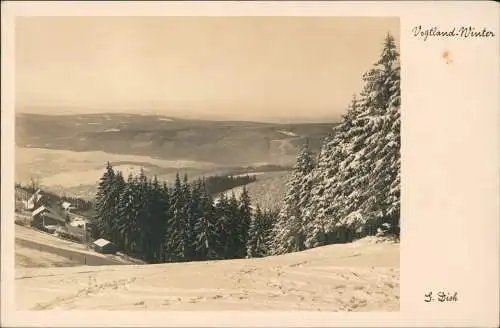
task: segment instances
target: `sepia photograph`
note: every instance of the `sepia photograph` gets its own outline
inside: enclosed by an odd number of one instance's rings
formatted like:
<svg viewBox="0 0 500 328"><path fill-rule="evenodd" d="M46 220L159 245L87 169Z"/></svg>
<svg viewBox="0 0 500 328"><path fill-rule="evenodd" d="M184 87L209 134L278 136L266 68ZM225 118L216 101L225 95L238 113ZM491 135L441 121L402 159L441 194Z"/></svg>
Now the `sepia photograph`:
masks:
<svg viewBox="0 0 500 328"><path fill-rule="evenodd" d="M49 16L15 18L15 297L18 310L295 311L399 312L400 288L400 132L401 126L400 17L188 16L133 17Z"/></svg>
<svg viewBox="0 0 500 328"><path fill-rule="evenodd" d="M0 327L239 327L243 328L300 327L499 327L499 288L500 170L499 53L500 11L496 2L340 1L71 1L3 1L1 25L1 118Z"/></svg>

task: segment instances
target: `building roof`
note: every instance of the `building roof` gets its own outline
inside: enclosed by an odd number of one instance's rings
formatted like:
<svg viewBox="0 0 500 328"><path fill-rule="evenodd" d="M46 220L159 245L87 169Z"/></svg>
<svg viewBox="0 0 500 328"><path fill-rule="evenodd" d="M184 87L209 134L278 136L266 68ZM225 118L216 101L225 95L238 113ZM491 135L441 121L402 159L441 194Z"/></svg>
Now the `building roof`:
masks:
<svg viewBox="0 0 500 328"><path fill-rule="evenodd" d="M113 243L109 241L102 238L100 239L99 239L93 242L93 244L94 244L100 247L104 247L104 246L109 244L113 244Z"/></svg>
<svg viewBox="0 0 500 328"><path fill-rule="evenodd" d="M38 200L40 199L42 195L41 196L41 191L39 188L35 193L34 192L30 198L32 200L36 199Z"/></svg>
<svg viewBox="0 0 500 328"><path fill-rule="evenodd" d="M42 195L41 194L37 194L35 193L26 201L25 202L26 208L29 209L33 209L35 206L37 202L39 202L42 197Z"/></svg>
<svg viewBox="0 0 500 328"><path fill-rule="evenodd" d="M45 213L41 214L45 216L61 222L64 223L66 222L66 220L56 213L49 210Z"/></svg>
<svg viewBox="0 0 500 328"><path fill-rule="evenodd" d="M39 207L36 210L32 212L32 215L33 217L37 215L41 214L47 217L57 220L61 222L65 222L65 219L52 209L43 205Z"/></svg>
<svg viewBox="0 0 500 328"><path fill-rule="evenodd" d="M48 209L46 207L42 205L32 212L32 216L35 216L41 213L46 210Z"/></svg>
<svg viewBox="0 0 500 328"><path fill-rule="evenodd" d="M78 227L80 225L85 226L87 223L87 221L82 219L74 219L74 220L70 222L70 225L74 227Z"/></svg>

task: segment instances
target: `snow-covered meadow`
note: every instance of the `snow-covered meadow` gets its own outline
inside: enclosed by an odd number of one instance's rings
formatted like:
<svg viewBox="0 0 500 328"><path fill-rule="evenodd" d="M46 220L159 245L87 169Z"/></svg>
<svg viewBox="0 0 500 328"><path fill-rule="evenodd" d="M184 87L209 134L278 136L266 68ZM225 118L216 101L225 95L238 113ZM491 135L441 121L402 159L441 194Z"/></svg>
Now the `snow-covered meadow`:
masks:
<svg viewBox="0 0 500 328"><path fill-rule="evenodd" d="M377 238L367 237L353 243L320 247L306 251L264 258L172 264L51 268L16 268L16 297L18 309L27 310L62 309L95 310L257 310L262 311L281 310L334 311L399 311L399 244L390 242L379 243Z"/></svg>

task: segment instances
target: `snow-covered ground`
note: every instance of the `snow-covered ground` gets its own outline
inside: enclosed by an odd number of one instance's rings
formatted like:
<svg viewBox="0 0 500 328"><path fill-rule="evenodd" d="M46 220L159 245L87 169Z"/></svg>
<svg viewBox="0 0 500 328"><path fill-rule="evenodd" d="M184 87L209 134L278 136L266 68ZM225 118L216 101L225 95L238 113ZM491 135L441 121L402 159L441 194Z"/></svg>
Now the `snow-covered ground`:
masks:
<svg viewBox="0 0 500 328"><path fill-rule="evenodd" d="M16 257L16 267L41 267L64 266L74 266L76 262L68 258L72 256L76 258L84 256L84 255L102 259L102 262L111 262L127 264L142 264L143 262L135 259L131 259L120 253L116 255L105 255L96 252L86 245L63 239L57 237L31 228L16 225L15 229L16 245L15 249ZM38 257L53 259L45 262ZM63 261L61 254L68 254ZM59 264L51 265L52 262ZM27 251L28 248L33 251ZM52 250L57 251L55 254ZM33 247L26 247L30 245Z"/></svg>
<svg viewBox="0 0 500 328"><path fill-rule="evenodd" d="M234 178L240 177L251 176L257 176L262 175L268 173L266 172L250 172L246 173L244 173L232 175L230 176Z"/></svg>
<svg viewBox="0 0 500 328"><path fill-rule="evenodd" d="M245 186L255 207L258 205L264 209L275 208L279 206L283 200L283 196L286 190L286 184L290 171L277 171L273 172L264 172L248 173L248 175L257 175L257 180L246 185ZM231 197L233 192L238 199L240 198L243 190L243 186L239 186L225 191L223 193L225 197ZM220 194L213 198L216 203L220 198ZM246 174L242 174L244 177Z"/></svg>
<svg viewBox="0 0 500 328"><path fill-rule="evenodd" d="M75 196L90 198L95 196L96 186L105 169L106 161L114 162L114 168L121 171L127 179L128 173L138 173L142 166L150 178L155 174L162 175L157 171L168 170L201 170L209 172L218 169L220 165L208 162L185 160L167 160L146 156L112 154L100 151L88 151L80 152L64 150L37 148L28 148L16 147L16 181L24 184L29 183L31 178L37 178L43 188L56 193L64 193ZM147 172L150 165L155 166L155 172ZM122 162L129 162L128 165Z"/></svg>
<svg viewBox="0 0 500 328"><path fill-rule="evenodd" d="M31 228L15 225L15 235L16 239L26 240L32 242L40 244L54 247L71 251L85 253L105 258L105 255L97 253L89 249L87 245L76 243L71 241L58 238L55 236ZM17 247L16 250L17 253Z"/></svg>
<svg viewBox="0 0 500 328"><path fill-rule="evenodd" d="M15 262L16 268L19 267L65 267L78 265L77 261L55 254L38 250L30 247L25 247L19 244L15 244Z"/></svg>
<svg viewBox="0 0 500 328"><path fill-rule="evenodd" d="M327 246L296 253L259 259L251 259L150 265L50 268L16 268L16 297L18 309L132 310L291 310L346 311L399 311L399 244L387 243L376 243L376 238L366 238L350 244Z"/></svg>

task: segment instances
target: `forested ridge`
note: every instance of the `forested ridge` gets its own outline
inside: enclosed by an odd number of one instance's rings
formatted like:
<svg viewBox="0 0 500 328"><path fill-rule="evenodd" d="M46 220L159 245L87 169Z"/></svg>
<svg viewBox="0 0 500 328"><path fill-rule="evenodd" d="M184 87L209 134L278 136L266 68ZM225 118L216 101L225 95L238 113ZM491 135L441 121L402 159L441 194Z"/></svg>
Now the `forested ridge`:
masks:
<svg viewBox="0 0 500 328"><path fill-rule="evenodd" d="M289 178L282 206L276 211L253 209L245 187L240 198L222 196L214 203L208 181L202 178L190 183L186 175L182 180L178 174L172 186L145 176L144 172L126 179L109 165L101 180L96 198L97 225L96 236L107 238L117 243L122 251L140 255L150 262L170 262L251 257L282 254L334 243L343 243L368 235L374 235L381 226L387 227L388 232L399 236L400 202L400 70L399 57L393 37L387 34L380 58L363 76L364 87L353 99L341 121L324 141L319 154L313 154L306 145L301 149Z"/></svg>

